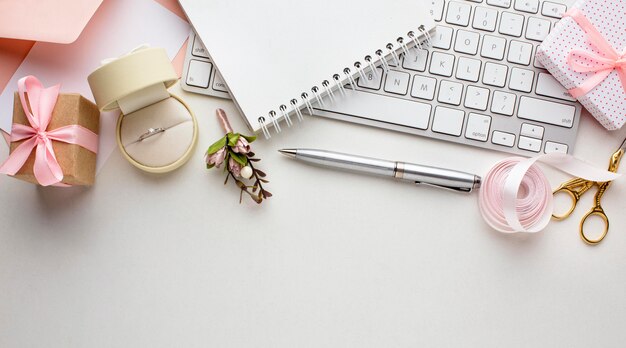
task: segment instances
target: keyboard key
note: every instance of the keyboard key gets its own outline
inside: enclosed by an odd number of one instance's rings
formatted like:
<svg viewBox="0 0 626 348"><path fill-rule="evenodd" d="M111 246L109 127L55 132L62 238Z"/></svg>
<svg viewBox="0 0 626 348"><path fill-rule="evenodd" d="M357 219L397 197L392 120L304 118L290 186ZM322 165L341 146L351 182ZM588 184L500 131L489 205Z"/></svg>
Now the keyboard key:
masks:
<svg viewBox="0 0 626 348"><path fill-rule="evenodd" d="M436 79L430 77L415 75L413 83L412 91L411 92L411 96L421 99L429 100L433 100L437 81Z"/></svg>
<svg viewBox="0 0 626 348"><path fill-rule="evenodd" d="M529 65L531 60L533 48L532 44L515 40L511 40L509 47L507 60L512 63L524 65Z"/></svg>
<svg viewBox="0 0 626 348"><path fill-rule="evenodd" d="M569 128L573 126L576 110L574 106L523 96L520 99L520 103L518 111L518 117L524 119L546 123Z"/></svg>
<svg viewBox="0 0 626 348"><path fill-rule="evenodd" d="M534 152L539 152L541 148L542 142L541 140L522 136L520 136L518 144L518 148Z"/></svg>
<svg viewBox="0 0 626 348"><path fill-rule="evenodd" d="M427 129L429 124L430 119L431 105L415 101L371 93L365 93L349 89L345 89L346 97L341 99L341 102L335 103L331 106L327 104L330 110L316 106L316 109L320 109L340 113L344 115L351 116L361 119L366 119L418 129Z"/></svg>
<svg viewBox="0 0 626 348"><path fill-rule="evenodd" d="M526 37L528 39L536 41L543 41L550 31L551 23L549 20L534 17L530 17L527 22Z"/></svg>
<svg viewBox="0 0 626 348"><path fill-rule="evenodd" d="M408 87L410 79L410 75L407 73L393 70L389 70L386 77L384 90L387 92L402 95L406 95L408 91Z"/></svg>
<svg viewBox="0 0 626 348"><path fill-rule="evenodd" d="M534 71L518 68L512 68L511 73L509 84L509 89L524 92L531 92L534 78Z"/></svg>
<svg viewBox="0 0 626 348"><path fill-rule="evenodd" d="M393 67L397 67L398 65L397 63L396 65L396 60L392 57L388 59L387 58L387 62L389 66ZM399 61L398 62L399 64Z"/></svg>
<svg viewBox="0 0 626 348"><path fill-rule="evenodd" d="M213 83L212 88L215 90L223 92L228 92L228 90L224 81L221 75L222 74L216 73Z"/></svg>
<svg viewBox="0 0 626 348"><path fill-rule="evenodd" d="M524 16L509 12L502 12L501 17L499 32L502 34L511 36L520 37L522 33L524 21Z"/></svg>
<svg viewBox="0 0 626 348"><path fill-rule="evenodd" d="M440 133L457 136L461 135L463 125L464 117L464 112L460 110L445 107L437 106L435 112L432 126L432 130L435 132Z"/></svg>
<svg viewBox="0 0 626 348"><path fill-rule="evenodd" d="M533 13L537 13L539 8L539 0L516 0L515 2L514 9L523 12Z"/></svg>
<svg viewBox="0 0 626 348"><path fill-rule="evenodd" d="M511 4L511 0L487 0L487 4L490 5L503 8L509 8Z"/></svg>
<svg viewBox="0 0 626 348"><path fill-rule="evenodd" d="M563 86L551 75L547 73L540 73L537 81L536 94L549 97L570 101L576 101Z"/></svg>
<svg viewBox="0 0 626 348"><path fill-rule="evenodd" d="M545 145L544 153L551 153L556 152L560 153L567 154L568 150L568 146L565 144L548 141L547 141Z"/></svg>
<svg viewBox="0 0 626 348"><path fill-rule="evenodd" d="M567 11L567 7L566 5L549 2L548 3L547 1L543 3L542 11L542 15L555 18L562 18L563 14Z"/></svg>
<svg viewBox="0 0 626 348"><path fill-rule="evenodd" d="M486 62L483 77L483 84L499 87L505 87L506 81L508 71L508 67L504 65L497 64L489 62Z"/></svg>
<svg viewBox="0 0 626 348"><path fill-rule="evenodd" d="M494 91L494 94L492 102L491 111L494 113L509 116L513 116L514 110L516 99L516 95L514 94L498 91Z"/></svg>
<svg viewBox="0 0 626 348"><path fill-rule="evenodd" d="M438 52L433 52L431 56L431 62L429 71L433 74L438 75L449 77L452 76L452 73L454 65L455 56L449 54Z"/></svg>
<svg viewBox="0 0 626 348"><path fill-rule="evenodd" d="M471 4L463 3L455 1L451 1L448 6L448 9L446 17L446 23L464 26L467 26L469 23L470 16L471 10Z"/></svg>
<svg viewBox="0 0 626 348"><path fill-rule="evenodd" d="M190 60L188 70L187 77L186 81L187 85L193 86L201 88L208 88L212 69L213 65L208 62L196 60Z"/></svg>
<svg viewBox="0 0 626 348"><path fill-rule="evenodd" d="M402 66L406 69L422 72L425 71L428 55L428 50L421 50L417 48L413 48L408 50L408 55L405 55Z"/></svg>
<svg viewBox="0 0 626 348"><path fill-rule="evenodd" d="M457 67L456 77L459 79L468 81L477 82L479 78L481 66L481 60L473 59L465 57L460 57L458 62Z"/></svg>
<svg viewBox="0 0 626 348"><path fill-rule="evenodd" d="M543 137L544 131L544 127L539 126L526 123L523 123L521 129L520 135L524 136L538 139L542 139Z"/></svg>
<svg viewBox="0 0 626 348"><path fill-rule="evenodd" d="M494 9L481 6L476 6L475 10L472 27L476 29L493 32L495 31L498 14L498 11Z"/></svg>
<svg viewBox="0 0 626 348"><path fill-rule="evenodd" d="M440 84L438 99L439 102L454 105L460 105L462 94L463 88L463 84L459 83L443 80Z"/></svg>
<svg viewBox="0 0 626 348"><path fill-rule="evenodd" d="M487 108L490 91L488 89L474 86L468 86L467 89L465 99L464 106L468 108L480 110L486 110Z"/></svg>
<svg viewBox="0 0 626 348"><path fill-rule="evenodd" d="M205 58L209 58L208 53L208 52L197 35L195 35L194 38L193 44L192 55L199 57Z"/></svg>
<svg viewBox="0 0 626 348"><path fill-rule="evenodd" d="M494 131L492 135L492 143L499 145L510 147L513 147L515 142L515 136L514 134L498 131Z"/></svg>
<svg viewBox="0 0 626 348"><path fill-rule="evenodd" d="M458 52L474 55L477 53L480 36L478 33L464 30L458 30L457 33L454 50Z"/></svg>
<svg viewBox="0 0 626 348"><path fill-rule="evenodd" d="M537 58L536 54L534 60L534 67L542 69L545 69L545 65L544 67L543 64L541 64Z"/></svg>
<svg viewBox="0 0 626 348"><path fill-rule="evenodd" d="M436 21L441 21L443 16L444 6L445 5L444 0L431 0L430 3L430 7L429 12L431 16Z"/></svg>
<svg viewBox="0 0 626 348"><path fill-rule="evenodd" d="M485 142L487 141L490 127L491 123L491 117L484 115L473 113L469 113L467 125L465 135L466 138Z"/></svg>
<svg viewBox="0 0 626 348"><path fill-rule="evenodd" d="M494 59L501 60L504 58L504 54L506 45L506 40L503 38L490 35L484 35L482 47L481 52L481 56Z"/></svg>
<svg viewBox="0 0 626 348"><path fill-rule="evenodd" d="M381 88L382 81L383 69L381 68L376 68L378 74L375 74L371 71L365 73L366 79L358 78L357 85L360 87L369 89L378 90Z"/></svg>
<svg viewBox="0 0 626 348"><path fill-rule="evenodd" d="M435 34L432 39L432 43L433 47L448 50L446 49L450 49L453 33L453 29L449 27L443 26L437 26Z"/></svg>

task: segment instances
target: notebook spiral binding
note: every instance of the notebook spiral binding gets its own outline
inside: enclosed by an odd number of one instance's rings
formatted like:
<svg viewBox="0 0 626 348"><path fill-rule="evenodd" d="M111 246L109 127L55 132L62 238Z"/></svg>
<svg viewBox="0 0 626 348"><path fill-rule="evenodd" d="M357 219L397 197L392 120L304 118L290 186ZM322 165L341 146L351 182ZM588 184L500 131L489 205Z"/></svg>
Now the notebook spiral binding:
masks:
<svg viewBox="0 0 626 348"><path fill-rule="evenodd" d="M290 115L293 110L299 122L303 120L303 109L304 107L309 115L313 115L313 103L323 107L325 106L325 97L328 97L329 101L333 102L336 97L333 89L338 90L340 95L345 95L345 83L349 84L355 90L356 82L351 68L347 67L340 73L335 73L332 77L332 83L327 80L322 81L321 88L317 86L313 86L310 91L301 93L300 100L295 98L290 100L290 107L284 104L280 105L278 114L275 110L268 111L267 118L261 115L258 119L259 124L266 139L272 138L269 128L270 123L278 134L282 131L280 124L279 119L283 119L288 127L294 125ZM419 49L424 49L424 44L428 47L432 45L432 37L423 25L418 27L418 32L422 35L417 35L413 30L407 33L408 41L401 37L396 40L397 44L389 43L385 46L386 52L381 49L376 50L375 54L378 58L380 64L386 73L389 69L388 59L392 59L398 66L400 57L398 51L406 55L409 53L409 49L415 47ZM354 63L354 67L360 78L367 79L366 72L371 72L378 78L378 73L372 56L368 55L363 58L364 64L359 61ZM419 38L423 38L423 45ZM312 97L308 94L311 93Z"/></svg>

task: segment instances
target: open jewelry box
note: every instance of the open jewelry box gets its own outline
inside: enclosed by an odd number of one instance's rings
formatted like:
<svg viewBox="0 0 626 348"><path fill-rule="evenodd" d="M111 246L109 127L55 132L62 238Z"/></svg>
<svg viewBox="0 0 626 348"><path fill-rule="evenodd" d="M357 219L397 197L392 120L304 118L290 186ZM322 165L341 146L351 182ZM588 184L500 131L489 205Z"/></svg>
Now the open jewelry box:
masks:
<svg viewBox="0 0 626 348"><path fill-rule="evenodd" d="M198 138L198 127L196 118L187 104L180 98L170 93L167 89L179 80L165 50L161 48L151 48L141 47L126 55L106 63L89 75L88 80L97 104L101 111L120 109L121 113L117 123L116 136L119 147L123 155L137 168L153 173L163 173L173 171L186 163L191 156Z"/></svg>

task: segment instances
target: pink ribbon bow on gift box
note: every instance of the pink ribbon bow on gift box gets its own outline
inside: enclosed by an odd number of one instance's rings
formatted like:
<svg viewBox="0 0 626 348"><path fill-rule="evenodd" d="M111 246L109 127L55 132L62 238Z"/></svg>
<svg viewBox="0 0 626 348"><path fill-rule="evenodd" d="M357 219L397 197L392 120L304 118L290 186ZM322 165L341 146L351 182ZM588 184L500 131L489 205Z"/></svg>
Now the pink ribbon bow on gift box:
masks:
<svg viewBox="0 0 626 348"><path fill-rule="evenodd" d="M575 72L594 72L596 73L578 87L568 90L575 99L588 93L605 80L613 71L617 71L624 90L626 93L626 49L620 54L603 36L584 15L578 8L573 8L564 14L564 17L571 17L586 33L590 41L600 52L600 54L581 50L574 50L568 55L567 62ZM578 63L574 58L579 57L589 62L588 65Z"/></svg>
<svg viewBox="0 0 626 348"><path fill-rule="evenodd" d="M47 130L59 95L60 85L44 88L40 81L34 76L28 76L18 80L18 90L22 106L29 122L30 126L14 123L12 127L11 141L15 142L27 139L14 150L4 164L0 168L0 173L14 175L22 168L32 152L36 147L36 156L33 170L36 180L43 186L57 185L64 186L61 182L64 176L52 146L52 141L56 141L78 145L97 154L98 142L98 136L90 130L78 125L70 125L51 130ZM26 92L28 96L28 103L26 99Z"/></svg>

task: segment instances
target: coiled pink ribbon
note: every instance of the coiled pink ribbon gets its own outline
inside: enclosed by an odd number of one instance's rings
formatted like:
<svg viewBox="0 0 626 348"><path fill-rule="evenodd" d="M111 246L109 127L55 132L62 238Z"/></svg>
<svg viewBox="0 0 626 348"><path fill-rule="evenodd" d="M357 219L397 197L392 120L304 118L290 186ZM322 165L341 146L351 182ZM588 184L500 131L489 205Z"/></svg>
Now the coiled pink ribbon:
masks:
<svg viewBox="0 0 626 348"><path fill-rule="evenodd" d="M18 91L22 106L30 126L14 123L12 127L11 140L13 142L27 139L14 150L4 164L0 168L0 173L14 175L22 168L32 152L36 147L36 154L33 171L38 183L44 186L56 185L65 186L61 182L64 176L56 157L52 145L52 140L81 146L97 154L98 142L98 136L90 130L78 125L70 125L47 131L59 93L60 85L44 88L40 81L34 76L28 76L18 80ZM28 93L28 103L25 97Z"/></svg>
<svg viewBox="0 0 626 348"><path fill-rule="evenodd" d="M626 46L621 54L614 48L584 15L583 12L576 8L572 8L564 14L564 17L571 17L586 33L590 43L600 51L600 54L581 50L574 50L569 53L567 60L567 64L576 72L594 72L596 73L578 87L568 90L575 99L588 93L605 80L613 71L617 71L624 90L626 93ZM587 65L580 63L581 59L590 63Z"/></svg>
<svg viewBox="0 0 626 348"><path fill-rule="evenodd" d="M538 232L544 229L549 222L553 211L553 198L551 186L544 173L535 163L542 162L571 175L592 181L603 182L614 180L622 175L596 168L571 156L558 153L552 153L530 158L512 157L499 162L485 175L479 194L479 207L484 220L495 230L506 233L523 232Z"/></svg>

